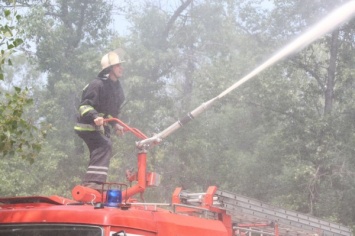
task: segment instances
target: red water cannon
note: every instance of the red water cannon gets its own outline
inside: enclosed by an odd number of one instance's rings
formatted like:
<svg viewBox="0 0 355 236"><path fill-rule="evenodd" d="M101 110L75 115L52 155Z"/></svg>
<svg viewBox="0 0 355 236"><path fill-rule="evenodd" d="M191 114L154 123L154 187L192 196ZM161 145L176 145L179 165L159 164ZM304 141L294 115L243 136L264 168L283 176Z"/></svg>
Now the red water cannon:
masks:
<svg viewBox="0 0 355 236"><path fill-rule="evenodd" d="M130 187L125 191L120 192L122 196L122 201L127 201L131 197L139 193L142 195L147 187L152 187L159 186L161 180L161 176L154 172L147 172L147 153L146 146L141 146L138 148L137 161L137 172L126 172L127 179L130 183L137 182L136 184ZM100 192L96 190L86 187L78 185L73 188L72 193L73 198L77 201L84 202L95 203L101 201L106 198L107 191L104 190ZM105 123L112 122L116 122L123 127L123 132L130 132L140 139L147 139L147 136L139 130L131 127L126 124L120 120L116 118L110 118L104 120Z"/></svg>

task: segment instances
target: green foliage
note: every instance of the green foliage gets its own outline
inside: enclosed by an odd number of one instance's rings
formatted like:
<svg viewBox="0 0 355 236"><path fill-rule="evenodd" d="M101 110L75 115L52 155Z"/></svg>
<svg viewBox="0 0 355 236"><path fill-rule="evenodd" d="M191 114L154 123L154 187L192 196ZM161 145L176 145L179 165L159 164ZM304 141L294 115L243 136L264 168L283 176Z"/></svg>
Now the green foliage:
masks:
<svg viewBox="0 0 355 236"><path fill-rule="evenodd" d="M52 194L57 190L57 194L61 194L69 197L71 187L81 182L81 177L85 171L88 159L88 154L85 145L75 134L73 128L76 121L77 108L83 87L90 81L95 78L100 68L100 59L103 54L112 49L107 43L111 37L111 33L108 27L111 18L110 7L105 1L59 1L47 2L29 1L30 7L23 18L22 25L26 30L25 35L28 43L27 48L32 49L35 42L35 50L32 56L32 60L45 77L46 81L45 86L37 90L34 95L37 114L41 120L51 124L52 128L47 134L46 144L32 169L38 172L42 166L47 167L48 171L41 172L38 177L41 181L40 185L35 182L30 183L34 192L45 194ZM100 8L100 15L96 10Z"/></svg>
<svg viewBox="0 0 355 236"><path fill-rule="evenodd" d="M120 118L150 136L161 131L202 103L214 97L248 73L289 41L298 35L336 5L345 1L313 1L287 0L270 2L261 0L222 1L184 1L175 9L159 7L150 2L129 1L126 15L132 26L128 35L114 38L108 27L111 14L110 6L101 1L58 1L32 6L26 20L27 38L36 41L36 56L38 67L49 76L47 87L43 90L35 93L34 99L39 117L53 124L54 128L48 135L47 142L31 171L41 172L32 176L33 180L18 181L22 176L18 173L7 174L16 180L6 183L6 192L12 193L9 186L25 184L42 193L59 192L66 195L69 187L80 181L81 174L85 171L88 152L72 131L77 105L82 88L98 73L100 57L109 50L122 46L126 51L125 75L122 81L127 99ZM157 189L147 191L148 198L169 202L174 187L181 186L190 190L203 191L210 185L218 185L220 189L235 192L269 202L289 209L296 210L337 221L350 225L355 221L354 214L355 185L353 179L355 165L354 104L354 21L351 21L304 49L265 71L235 91L219 101L207 111L165 139L148 153L149 170L163 174L162 186ZM115 140L109 180L123 182L125 169L136 167L135 137L127 135ZM29 168L21 163L3 163L4 171L10 172L17 168L22 170ZM30 193L29 189L23 188L23 193ZM101 15L94 10L101 9Z"/></svg>
<svg viewBox="0 0 355 236"><path fill-rule="evenodd" d="M33 100L28 97L28 90L22 90L16 86L13 94L9 93L5 94L5 102L0 104L0 111L1 115L0 124L0 150L4 156L10 156L17 155L32 162L38 154L41 149L41 142L39 141L45 133L40 131L36 126L23 118L24 109L32 104Z"/></svg>
<svg viewBox="0 0 355 236"><path fill-rule="evenodd" d="M41 141L45 135L45 130L41 129L40 124L36 124L26 119L24 115L25 110L32 105L33 101L28 94L28 88L22 89L19 87L13 87L13 91L0 91L2 101L0 104L0 152L3 157L19 156L27 160L32 163L37 156L41 149ZM0 68L0 80L4 80L4 66L13 66L10 57L23 42L22 38L18 38L18 28L16 27L16 23L21 17L14 12L5 9L2 16L0 18L1 23L0 28L0 43L1 53L0 57L1 61Z"/></svg>
<svg viewBox="0 0 355 236"><path fill-rule="evenodd" d="M152 151L150 159L154 168L164 175L163 186L168 189L166 199L174 186L181 186L198 191L212 184L282 206L349 224L351 220L345 217L353 213L333 199L339 197L349 200L352 192L343 190L354 187L351 183L353 164L353 111L353 69L354 53L351 41L353 34L353 21L340 27L340 35L337 39L336 31L317 41L305 49L259 75L239 90L230 94L208 112L167 138L157 152ZM150 4L132 7L129 16L133 25L128 45L128 52L134 65L128 64L128 72L132 75L127 83L129 99L125 113L134 124L154 132L160 131L203 102L215 96L254 68L282 46L305 30L309 26L317 21L334 7L334 1L311 2L306 4L302 1L276 1L269 7L259 0L246 0L237 5L226 1L195 2L178 15L173 24L168 24L176 12L162 11ZM337 65L335 75L329 70L335 61ZM331 42L338 40L337 49ZM351 199L346 205L354 205ZM333 51L339 54L329 54Z"/></svg>
<svg viewBox="0 0 355 236"><path fill-rule="evenodd" d="M348 195L344 189L353 188L351 181L353 151L351 147L353 142L353 112L353 85L348 84L347 78L354 76L349 61L353 62L354 50L348 37L342 37L338 35L353 35L353 22L349 22L339 29L319 40L281 64L272 68L262 75L261 79L253 81L246 90L248 94L245 101L257 109L265 131L257 140L257 144L251 157L254 160L246 165L249 173L245 178L252 178L255 182L262 183L261 188L248 189L247 185L242 185L245 192L260 199L264 199L289 208L334 220L341 221L345 224L351 224L351 220L345 216L345 212L349 213L349 209L345 209L333 199L337 197L342 198L344 194ZM305 4L301 1L278 1L270 15L268 21L274 22L269 41L277 43L301 32L303 28L317 21L320 15L331 10L332 1ZM321 9L313 14L308 14L311 9ZM249 21L254 22L254 17L250 15ZM255 173L264 173L256 178ZM336 64L335 71L329 69ZM347 205L353 205L352 201L348 201Z"/></svg>
<svg viewBox="0 0 355 236"><path fill-rule="evenodd" d="M23 43L22 39L17 37L17 32L18 30L15 25L17 24L13 21L17 21L20 20L21 16L15 13L14 13L7 9L4 9L1 16L0 17L1 22L0 27L0 47L1 51L0 52L0 80L4 80L4 65L12 65L11 59L9 58L14 52L15 48L16 48Z"/></svg>

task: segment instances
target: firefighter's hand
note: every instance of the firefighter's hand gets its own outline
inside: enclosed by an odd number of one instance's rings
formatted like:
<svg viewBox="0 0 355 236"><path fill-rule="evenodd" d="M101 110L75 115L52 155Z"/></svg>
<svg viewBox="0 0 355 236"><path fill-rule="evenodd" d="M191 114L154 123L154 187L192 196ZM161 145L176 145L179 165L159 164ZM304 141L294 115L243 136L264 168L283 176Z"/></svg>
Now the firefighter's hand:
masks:
<svg viewBox="0 0 355 236"><path fill-rule="evenodd" d="M116 135L121 136L124 134L124 129L121 125L117 124L115 124L114 127Z"/></svg>
<svg viewBox="0 0 355 236"><path fill-rule="evenodd" d="M102 126L104 123L104 118L102 117L98 117L94 119L94 122L96 126Z"/></svg>

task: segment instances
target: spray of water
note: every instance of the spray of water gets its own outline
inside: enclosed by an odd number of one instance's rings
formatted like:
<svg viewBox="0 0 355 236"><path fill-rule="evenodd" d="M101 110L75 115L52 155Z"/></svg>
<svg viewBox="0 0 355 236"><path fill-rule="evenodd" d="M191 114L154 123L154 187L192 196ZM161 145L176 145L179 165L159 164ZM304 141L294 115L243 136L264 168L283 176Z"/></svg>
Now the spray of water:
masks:
<svg viewBox="0 0 355 236"><path fill-rule="evenodd" d="M334 29L339 25L347 20L352 17L355 13L355 1L351 1L334 11L321 21L317 24L311 28L305 33L300 36L290 43L269 59L240 80L224 91L217 97L220 98L224 96L250 79L275 63L293 53L302 49L320 37Z"/></svg>
<svg viewBox="0 0 355 236"><path fill-rule="evenodd" d="M257 75L267 68L284 58L295 52L299 51L310 44L317 39L334 29L354 16L355 12L355 0L353 0L346 3L331 13L326 17L303 34L287 45L266 61L241 79L214 98L202 104L184 117L167 128L163 131L150 138L141 141L136 144L140 147L154 143L160 142L164 138L194 118L207 109L217 100L223 97L241 85Z"/></svg>

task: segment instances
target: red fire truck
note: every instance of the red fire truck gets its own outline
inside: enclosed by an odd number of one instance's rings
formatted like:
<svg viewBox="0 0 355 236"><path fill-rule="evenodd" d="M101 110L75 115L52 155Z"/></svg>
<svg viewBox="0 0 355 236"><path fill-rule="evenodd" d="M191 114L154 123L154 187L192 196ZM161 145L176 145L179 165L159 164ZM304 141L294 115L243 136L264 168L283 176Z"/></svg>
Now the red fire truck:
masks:
<svg viewBox="0 0 355 236"><path fill-rule="evenodd" d="M146 171L147 146L138 143L139 150L137 157L138 171L128 176L128 181L137 183L128 189L127 184L117 183L106 183L102 185L102 192L78 185L72 189L72 199L65 198L58 196L36 196L0 198L0 236L137 236L141 235L152 236L177 236L216 235L221 236L254 235L297 235L352 236L351 230L347 227L298 213L274 207L259 201L219 190L214 186L209 187L204 193L191 193L177 187L172 195L171 203L167 204L139 202L132 197L138 194L143 194L146 188L159 185L160 179L159 174ZM127 130L142 139L146 139L145 135L138 130L130 127L121 121L116 120Z"/></svg>

